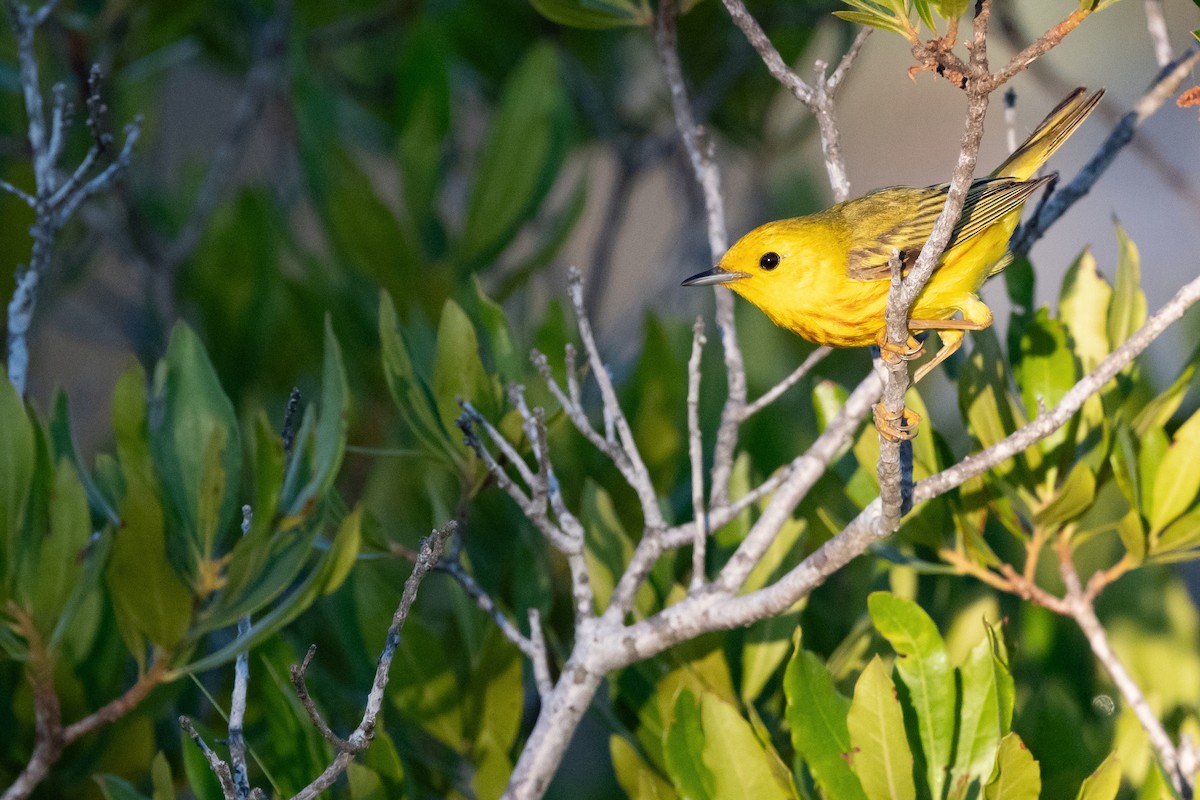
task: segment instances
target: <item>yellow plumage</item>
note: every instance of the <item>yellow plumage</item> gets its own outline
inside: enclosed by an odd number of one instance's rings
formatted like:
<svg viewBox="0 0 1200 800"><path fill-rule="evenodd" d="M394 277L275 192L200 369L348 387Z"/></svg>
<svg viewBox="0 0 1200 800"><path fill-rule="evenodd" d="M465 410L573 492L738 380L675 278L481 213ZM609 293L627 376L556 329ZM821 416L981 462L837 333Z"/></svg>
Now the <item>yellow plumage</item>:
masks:
<svg viewBox="0 0 1200 800"><path fill-rule="evenodd" d="M892 186L834 206L817 214L767 223L745 235L723 257L717 267L688 279L683 285L724 284L764 311L772 321L814 343L842 348L875 344L883 327L890 275L887 263L894 248L900 250L906 269L912 266L944 205L948 184L920 188ZM969 190L963 214L937 268L912 309L910 327L914 330L937 330L944 346L935 359L918 371L917 379L960 347L964 330L979 330L991 325L992 313L976 294L985 280L1008 264L1007 246L1026 200L1050 178L1032 176L1078 127L1097 105L1104 91L1087 96L1081 87L1068 96L998 168L985 178L975 180Z"/></svg>

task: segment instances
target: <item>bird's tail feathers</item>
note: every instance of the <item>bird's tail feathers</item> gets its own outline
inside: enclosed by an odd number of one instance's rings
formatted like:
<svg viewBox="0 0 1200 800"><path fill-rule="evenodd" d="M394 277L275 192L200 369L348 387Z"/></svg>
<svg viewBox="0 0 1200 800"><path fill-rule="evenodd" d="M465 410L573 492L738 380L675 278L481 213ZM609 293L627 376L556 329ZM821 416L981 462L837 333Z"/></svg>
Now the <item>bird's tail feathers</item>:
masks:
<svg viewBox="0 0 1200 800"><path fill-rule="evenodd" d="M1087 97L1084 86L1076 89L1054 108L1021 145L999 166L991 174L996 177L1013 177L1027 181L1073 133L1095 108L1104 94L1102 89Z"/></svg>

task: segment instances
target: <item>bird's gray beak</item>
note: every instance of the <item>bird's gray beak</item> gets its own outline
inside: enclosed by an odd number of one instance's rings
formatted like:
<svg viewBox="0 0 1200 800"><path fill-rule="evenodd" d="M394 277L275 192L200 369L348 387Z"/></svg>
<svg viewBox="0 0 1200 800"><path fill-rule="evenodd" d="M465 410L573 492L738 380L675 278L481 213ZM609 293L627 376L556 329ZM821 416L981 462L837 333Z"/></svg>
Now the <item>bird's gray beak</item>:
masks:
<svg viewBox="0 0 1200 800"><path fill-rule="evenodd" d="M682 282L681 286L702 286L727 284L748 277L748 273L733 271L729 271L718 266L692 276Z"/></svg>

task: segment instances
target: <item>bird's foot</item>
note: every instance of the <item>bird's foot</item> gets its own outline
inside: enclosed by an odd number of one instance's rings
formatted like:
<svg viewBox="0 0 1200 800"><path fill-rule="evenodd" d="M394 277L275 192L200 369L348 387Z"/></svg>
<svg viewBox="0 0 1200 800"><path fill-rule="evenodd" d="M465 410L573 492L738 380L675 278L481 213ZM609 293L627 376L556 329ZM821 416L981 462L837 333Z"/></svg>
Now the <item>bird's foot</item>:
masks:
<svg viewBox="0 0 1200 800"><path fill-rule="evenodd" d="M925 352L923 344L910 334L906 343L902 345L893 343L888 340L886 328L880 330L877 336L877 344L880 350L880 355L883 360L892 363L899 361L908 362L921 357Z"/></svg>
<svg viewBox="0 0 1200 800"><path fill-rule="evenodd" d="M899 412L890 412L882 402L873 406L874 418L875 425L880 435L890 441L896 442L912 440L917 434L922 417L914 411L906 408Z"/></svg>

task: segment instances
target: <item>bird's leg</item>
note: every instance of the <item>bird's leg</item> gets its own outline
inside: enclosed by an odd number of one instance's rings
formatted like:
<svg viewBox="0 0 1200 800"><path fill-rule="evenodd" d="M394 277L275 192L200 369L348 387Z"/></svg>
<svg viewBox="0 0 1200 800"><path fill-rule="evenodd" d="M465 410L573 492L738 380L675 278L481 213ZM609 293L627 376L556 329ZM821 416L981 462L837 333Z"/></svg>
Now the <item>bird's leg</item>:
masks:
<svg viewBox="0 0 1200 800"><path fill-rule="evenodd" d="M913 379L914 384L919 381L935 367L958 350L961 346L966 330L976 331L985 329L991 325L993 317L990 309L981 301L976 298L970 298L957 308L963 315L963 319L945 319L939 320L909 319L909 330L935 330L942 342L942 347L929 362L922 365L915 373Z"/></svg>
<svg viewBox="0 0 1200 800"><path fill-rule="evenodd" d="M919 423L922 417L910 409L906 408L899 412L889 412L882 402L873 406L874 420L876 428L881 436L893 442L911 440L916 436Z"/></svg>
<svg viewBox="0 0 1200 800"><path fill-rule="evenodd" d="M877 336L877 344L880 349L880 357L891 364L898 360L905 361L912 361L924 355L924 347L914 336L909 336L906 344L900 345L888 341L886 328L881 328Z"/></svg>

